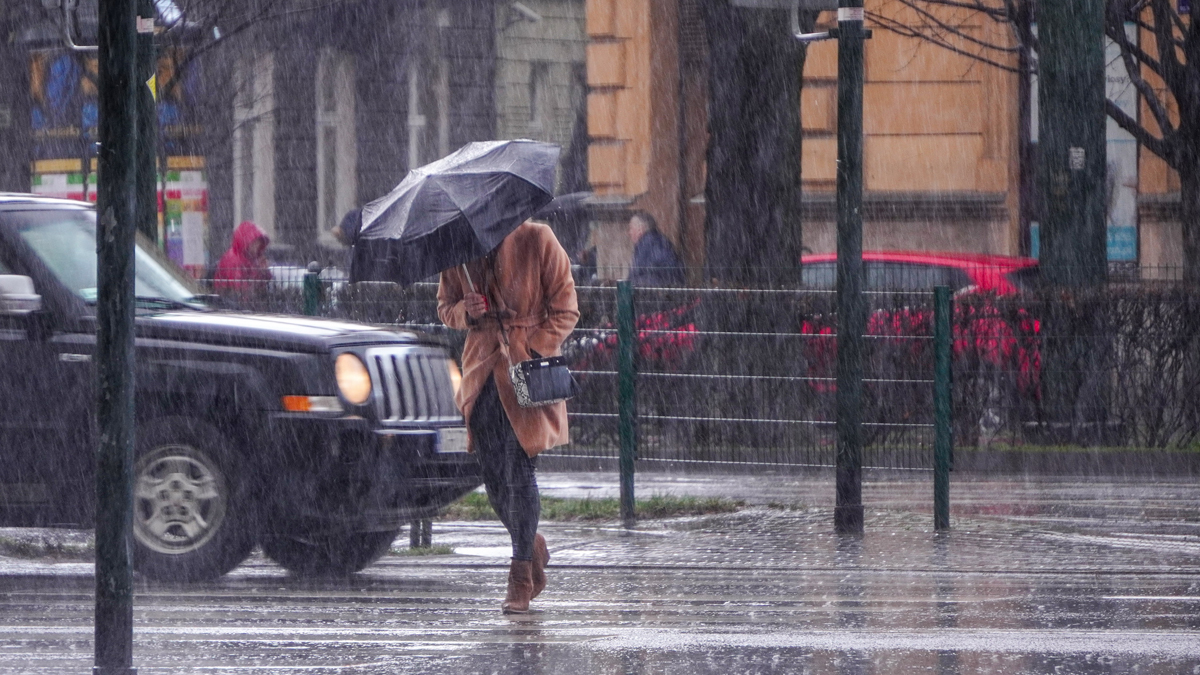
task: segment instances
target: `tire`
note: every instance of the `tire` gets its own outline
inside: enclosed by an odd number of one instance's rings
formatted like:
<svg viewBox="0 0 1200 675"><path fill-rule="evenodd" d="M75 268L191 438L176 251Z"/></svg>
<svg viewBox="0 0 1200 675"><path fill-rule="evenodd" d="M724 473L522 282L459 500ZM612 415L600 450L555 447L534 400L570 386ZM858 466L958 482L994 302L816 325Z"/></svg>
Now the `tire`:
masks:
<svg viewBox="0 0 1200 675"><path fill-rule="evenodd" d="M354 533L307 538L272 535L263 538L262 549L267 556L294 574L307 577L347 577L362 570L386 554L399 534L399 529L381 532Z"/></svg>
<svg viewBox="0 0 1200 675"><path fill-rule="evenodd" d="M152 421L139 429L134 474L133 533L135 569L149 578L173 581L196 581L214 579L230 571L248 557L255 544L255 508L233 447L215 428L198 420L171 417Z"/></svg>

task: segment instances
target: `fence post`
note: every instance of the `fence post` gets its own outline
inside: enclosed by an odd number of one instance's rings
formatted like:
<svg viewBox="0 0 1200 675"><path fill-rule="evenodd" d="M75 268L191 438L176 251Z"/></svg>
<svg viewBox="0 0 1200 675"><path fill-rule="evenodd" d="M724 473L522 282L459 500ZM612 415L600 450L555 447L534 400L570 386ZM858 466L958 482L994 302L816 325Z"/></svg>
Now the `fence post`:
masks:
<svg viewBox="0 0 1200 675"><path fill-rule="evenodd" d="M634 489L634 462L637 450L636 380L633 287L629 280L618 282L617 291L618 360L619 427L620 447L619 462L620 484L620 514L625 527L633 527L636 523Z"/></svg>
<svg viewBox="0 0 1200 675"><path fill-rule="evenodd" d="M317 315L323 289L321 284L320 275L321 268L317 262L313 261L307 267L307 271L303 278L302 290L303 292L303 311L304 315L311 316Z"/></svg>
<svg viewBox="0 0 1200 675"><path fill-rule="evenodd" d="M410 522L409 537L410 535L410 548L430 548L432 545L432 519L415 519Z"/></svg>
<svg viewBox="0 0 1200 675"><path fill-rule="evenodd" d="M949 508L949 475L953 448L952 425L952 364L951 359L953 306L949 287L939 286L934 289L934 425L935 429L934 450L934 529L940 531L950 529Z"/></svg>

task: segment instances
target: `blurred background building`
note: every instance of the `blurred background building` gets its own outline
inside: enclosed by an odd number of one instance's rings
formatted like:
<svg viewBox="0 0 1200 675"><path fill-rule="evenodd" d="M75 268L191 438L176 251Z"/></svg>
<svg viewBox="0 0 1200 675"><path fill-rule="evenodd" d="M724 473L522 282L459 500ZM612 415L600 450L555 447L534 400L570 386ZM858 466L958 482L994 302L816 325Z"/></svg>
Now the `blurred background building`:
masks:
<svg viewBox="0 0 1200 675"><path fill-rule="evenodd" d="M710 46L713 27L705 22L705 10L732 0L342 0L281 0L248 4L206 2L180 3L158 0L160 57L158 74L162 240L171 257L199 271L222 253L237 222L251 219L272 236L277 260L341 262L341 253L328 231L346 211L387 192L411 169L477 139L528 137L562 144L559 193L580 193L602 277L623 277L632 250L624 227L632 210L652 213L698 281L709 252L712 210L706 196L711 147L712 82L730 67ZM865 247L1037 254L1036 207L1022 193L1022 136L1036 142L1036 129L1021 130L1019 75L878 26L878 17L904 24L908 10L892 0L868 0L868 22L877 28L866 49L865 132ZM61 12L38 0L18 0L0 5L0 180L0 189L94 198L91 143L95 122L95 55L65 50ZM1110 259L1145 269L1181 265L1178 176L1110 123ZM794 211L785 210L781 227L796 229L807 251L833 249L837 44L810 45L802 63ZM1142 107L1115 59L1110 57L1109 95L1137 115ZM975 40L1011 40L995 24L958 17L957 30ZM75 37L81 44L95 44L95 0L81 0ZM832 25L827 12L816 17L817 25Z"/></svg>

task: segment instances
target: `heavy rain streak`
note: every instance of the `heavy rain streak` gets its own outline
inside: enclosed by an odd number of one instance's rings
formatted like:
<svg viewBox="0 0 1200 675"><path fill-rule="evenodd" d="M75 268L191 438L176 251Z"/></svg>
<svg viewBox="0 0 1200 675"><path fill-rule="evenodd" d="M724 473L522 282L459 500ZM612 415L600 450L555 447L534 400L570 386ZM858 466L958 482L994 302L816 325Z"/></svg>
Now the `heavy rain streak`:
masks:
<svg viewBox="0 0 1200 675"><path fill-rule="evenodd" d="M8 0L0 4L0 673L332 673L661 674L1200 675L1200 2L1189 0Z"/></svg>

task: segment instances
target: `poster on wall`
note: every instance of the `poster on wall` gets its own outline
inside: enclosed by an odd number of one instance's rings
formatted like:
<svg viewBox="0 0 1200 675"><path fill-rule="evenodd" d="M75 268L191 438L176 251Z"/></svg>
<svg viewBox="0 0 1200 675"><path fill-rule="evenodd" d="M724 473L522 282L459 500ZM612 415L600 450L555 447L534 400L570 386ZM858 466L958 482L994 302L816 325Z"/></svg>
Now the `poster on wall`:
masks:
<svg viewBox="0 0 1200 675"><path fill-rule="evenodd" d="M1138 143L1132 135L1121 127L1109 116L1106 121L1107 176L1105 189L1107 222L1107 244L1108 260L1116 262L1136 262L1138 258L1137 213L1138 179ZM1106 95L1118 108L1137 120L1137 92L1128 74L1116 43L1106 39ZM1126 23L1125 29L1131 40L1137 42L1137 30L1135 25Z"/></svg>
<svg viewBox="0 0 1200 675"><path fill-rule="evenodd" d="M160 205L160 239L169 258L197 277L203 274L209 262L205 245L208 228L208 188L203 159L198 157L169 157L163 193L163 175L159 176L158 200ZM80 162L76 161L66 172L57 160L44 160L36 163L31 192L44 196L95 202L95 171L85 175L78 171Z"/></svg>
<svg viewBox="0 0 1200 675"><path fill-rule="evenodd" d="M99 65L95 55L56 49L30 51L31 129L34 143L31 191L35 194L96 202L96 169L97 99L96 80ZM189 152L203 131L191 104L202 96L198 62L193 62L183 69L183 49L162 49L155 81L161 155L167 160L157 176L160 238L168 257L197 276L203 273L209 261L205 245L208 229L208 189L204 157Z"/></svg>

